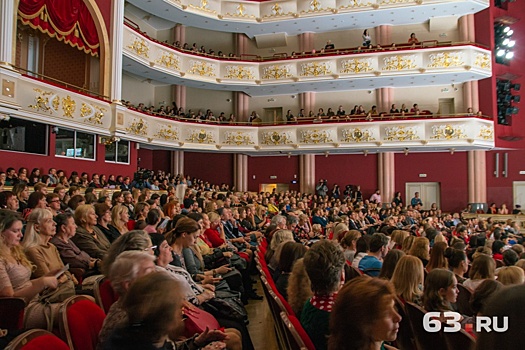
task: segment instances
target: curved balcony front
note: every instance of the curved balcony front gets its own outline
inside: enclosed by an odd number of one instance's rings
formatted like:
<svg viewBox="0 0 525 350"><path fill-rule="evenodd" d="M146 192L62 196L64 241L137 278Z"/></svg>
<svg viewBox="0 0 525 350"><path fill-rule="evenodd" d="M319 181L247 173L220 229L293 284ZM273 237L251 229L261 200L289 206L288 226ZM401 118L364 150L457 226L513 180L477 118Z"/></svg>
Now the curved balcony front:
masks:
<svg viewBox="0 0 525 350"><path fill-rule="evenodd" d="M391 151L406 152L455 151L477 149L490 149L494 147L494 125L492 120L483 117L469 116L399 116L381 120L346 120L317 123L269 125L222 125L164 118L139 112L114 104L55 86L18 73L0 68L0 79L5 87L0 104L0 114L43 122L55 126L62 126L104 135L111 135L153 146L183 150L218 152L233 152L249 154L292 154L309 152L350 153L367 153Z"/></svg>
<svg viewBox="0 0 525 350"><path fill-rule="evenodd" d="M285 0L281 1L211 0L127 0L133 5L149 13L170 21L194 27L227 32L244 33L251 38L261 34L285 32L289 35L296 35L307 31L322 32L337 30L374 27L382 24L401 25L424 22L433 17L454 16L461 16L478 12L490 6L488 0L425 0L372 0L368 1L358 0ZM315 21L318 17L326 20Z"/></svg>
<svg viewBox="0 0 525 350"><path fill-rule="evenodd" d="M124 36L123 69L148 79L158 80L167 84L175 84L207 89L241 91L253 96L262 96L311 91L357 90L390 87L441 85L483 79L491 76L491 51L472 44L460 44L447 46L417 47L396 47L375 49L371 51L353 50L345 50L331 54L301 58L290 58L267 61L247 61L222 59L218 57L208 57L178 50L168 45L156 41L125 25Z"/></svg>

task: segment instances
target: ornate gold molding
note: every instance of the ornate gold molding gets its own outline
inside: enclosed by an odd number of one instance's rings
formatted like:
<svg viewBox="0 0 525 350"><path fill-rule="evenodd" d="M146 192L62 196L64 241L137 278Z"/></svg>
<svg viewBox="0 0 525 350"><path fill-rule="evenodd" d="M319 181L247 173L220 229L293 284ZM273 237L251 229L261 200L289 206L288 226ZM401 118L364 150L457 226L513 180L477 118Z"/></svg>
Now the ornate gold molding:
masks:
<svg viewBox="0 0 525 350"><path fill-rule="evenodd" d="M407 55L403 56L397 55L383 58L385 66L381 70L390 70L388 71L395 70L404 70L413 69L417 67L415 63L415 57L412 55Z"/></svg>
<svg viewBox="0 0 525 350"><path fill-rule="evenodd" d="M370 130L366 129L361 130L360 128L354 128L352 129L343 129L342 133L344 142L368 142L377 140L371 135L373 134Z"/></svg>
<svg viewBox="0 0 525 350"><path fill-rule="evenodd" d="M179 139L179 133L177 128L173 127L171 126L173 125L167 125L169 126L164 126L159 129L154 135L156 137L166 140L178 141Z"/></svg>
<svg viewBox="0 0 525 350"><path fill-rule="evenodd" d="M420 138L413 127L397 126L387 127L385 129L386 136L384 138L384 140L391 141L404 141L419 140Z"/></svg>
<svg viewBox="0 0 525 350"><path fill-rule="evenodd" d="M76 102L68 95L64 98L62 98L62 109L64 113L64 117L73 118L74 118L73 113L75 112L76 108Z"/></svg>
<svg viewBox="0 0 525 350"><path fill-rule="evenodd" d="M263 68L263 72L262 79L283 79L292 77L292 74L290 73L291 69L290 65L272 65Z"/></svg>
<svg viewBox="0 0 525 350"><path fill-rule="evenodd" d="M332 74L332 70L330 66L330 62L309 62L301 64L301 76L315 76L315 77L319 76Z"/></svg>
<svg viewBox="0 0 525 350"><path fill-rule="evenodd" d="M430 63L426 66L429 68L443 68L456 67L464 65L463 56L463 52L440 52L442 53L431 54L429 55Z"/></svg>
<svg viewBox="0 0 525 350"><path fill-rule="evenodd" d="M462 128L458 126L454 127L449 124L445 125L436 125L432 126L432 130L433 136L431 136L431 139L444 139L448 140L453 139L463 139L467 137Z"/></svg>
<svg viewBox="0 0 525 350"><path fill-rule="evenodd" d="M83 118L87 118L83 121L96 125L101 125L103 124L102 120L104 116L104 114L107 110L104 108L96 106L82 102L80 110L80 116Z"/></svg>
<svg viewBox="0 0 525 350"><path fill-rule="evenodd" d="M133 51L138 55L143 56L147 58L149 58L149 47L147 41L144 39L135 37L134 41L129 45L126 47Z"/></svg>
<svg viewBox="0 0 525 350"><path fill-rule="evenodd" d="M280 132L275 131L271 132L263 132L262 135L262 142L260 142L264 145L283 145L292 144L292 141L290 136L288 132Z"/></svg>
<svg viewBox="0 0 525 350"><path fill-rule="evenodd" d="M199 129L201 130L191 130L190 134L186 140L187 141L191 142L204 143L210 144L211 143L215 143L215 141L211 132L207 132L203 129Z"/></svg>
<svg viewBox="0 0 525 350"><path fill-rule="evenodd" d="M235 145L239 146L243 145L247 146L250 145L254 145L255 143L253 140L252 135L250 134L239 131L230 131L225 134L226 138L224 143L230 145Z"/></svg>
<svg viewBox="0 0 525 350"><path fill-rule="evenodd" d="M226 66L226 73L225 78L243 80L251 80L255 79L254 73L252 67L238 66L228 65L230 66Z"/></svg>
<svg viewBox="0 0 525 350"><path fill-rule="evenodd" d="M140 135L145 136L147 133L148 126L146 122L141 118L135 118L128 128L126 128L126 131L132 133L136 135Z"/></svg>
<svg viewBox="0 0 525 350"><path fill-rule="evenodd" d="M368 72L373 70L372 65L372 60L369 58L360 59L356 58L341 61L341 65L342 69L341 68L340 73L359 73Z"/></svg>
<svg viewBox="0 0 525 350"><path fill-rule="evenodd" d="M200 61L191 60L190 63L191 67L188 71L188 73L195 74L202 76L215 77L216 75L215 70L215 66L206 62Z"/></svg>
<svg viewBox="0 0 525 350"><path fill-rule="evenodd" d="M52 109L49 105L49 96L53 95L53 93L48 91L46 91L36 88L32 89L38 94L35 97L35 104L32 104L28 105L28 107L37 111L49 112L53 113ZM58 105L57 108L58 110Z"/></svg>
<svg viewBox="0 0 525 350"><path fill-rule="evenodd" d="M482 126L479 133L478 137L479 137L485 140L493 140L494 138L494 130L492 126Z"/></svg>
<svg viewBox="0 0 525 350"><path fill-rule="evenodd" d="M491 69L491 57L487 54L483 53L477 53L476 58L474 64L476 66L483 69Z"/></svg>
<svg viewBox="0 0 525 350"><path fill-rule="evenodd" d="M312 130L305 130L301 131L301 141L302 143L311 144L328 143L333 142L333 140L331 136L329 131L323 130L314 129Z"/></svg>
<svg viewBox="0 0 525 350"><path fill-rule="evenodd" d="M176 70L180 70L180 59L175 54L171 53L163 53L163 55L155 61L157 63L167 68Z"/></svg>

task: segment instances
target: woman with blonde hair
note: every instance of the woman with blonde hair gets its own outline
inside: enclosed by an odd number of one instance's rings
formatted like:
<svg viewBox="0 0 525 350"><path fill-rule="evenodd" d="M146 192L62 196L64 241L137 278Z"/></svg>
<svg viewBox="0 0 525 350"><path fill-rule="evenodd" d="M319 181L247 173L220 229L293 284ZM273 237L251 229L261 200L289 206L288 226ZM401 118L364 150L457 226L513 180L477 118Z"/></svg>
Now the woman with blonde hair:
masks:
<svg viewBox="0 0 525 350"><path fill-rule="evenodd" d="M517 266L505 266L498 269L497 276L497 280L506 286L509 285L517 285L524 284L525 280L525 275L524 270Z"/></svg>
<svg viewBox="0 0 525 350"><path fill-rule="evenodd" d="M111 211L111 225L119 231L121 235L129 231L127 224L129 220L129 212L128 208L121 204L118 204L113 207Z"/></svg>
<svg viewBox="0 0 525 350"><path fill-rule="evenodd" d="M407 231L401 230L395 230L392 232L391 239L392 243L394 244L393 249L397 249L402 250L404 240L411 234Z"/></svg>
<svg viewBox="0 0 525 350"><path fill-rule="evenodd" d="M484 254L479 254L473 261L469 273L469 278L462 284L466 287L473 291L486 279L495 279L495 262L493 258L489 256Z"/></svg>
<svg viewBox="0 0 525 350"><path fill-rule="evenodd" d="M447 248L447 243L443 242L438 242L433 245L430 255L429 263L426 265L426 269L429 273L432 269L439 268L443 268L448 269L448 263L445 257L445 251Z"/></svg>
<svg viewBox="0 0 525 350"><path fill-rule="evenodd" d="M422 289L424 281L424 269L421 260L414 256L408 255L404 255L398 262L393 274L391 281L393 284L397 295L403 303L407 302L411 302L422 306Z"/></svg>
<svg viewBox="0 0 525 350"><path fill-rule="evenodd" d="M402 250L407 254L409 254L410 249L411 249L416 237L412 235L410 235L404 239L402 243Z"/></svg>
<svg viewBox="0 0 525 350"><path fill-rule="evenodd" d="M89 254L91 258L99 259L103 259L110 247L110 243L104 234L96 227L97 221L97 217L93 206L88 204L84 204L77 207L74 214L75 222L77 226L77 230L75 235L71 239L79 249L84 251Z"/></svg>
<svg viewBox="0 0 525 350"><path fill-rule="evenodd" d="M361 232L360 232L356 230L350 230L342 239L340 243L342 248L344 249L343 251L346 261L350 263L353 261L356 251L357 240L362 236Z"/></svg>
<svg viewBox="0 0 525 350"><path fill-rule="evenodd" d="M282 243L294 240L293 233L289 230L282 229L276 231L273 235L270 243L265 254L265 258L269 265L271 264L274 271L277 266L278 262L274 257L277 249L280 245Z"/></svg>
<svg viewBox="0 0 525 350"><path fill-rule="evenodd" d="M410 249L409 254L417 257L421 260L424 266L428 264L430 256L429 255L430 249L430 245L429 240L425 237L416 237L413 244Z"/></svg>
<svg viewBox="0 0 525 350"><path fill-rule="evenodd" d="M310 280L304 266L303 258L296 260L293 266L288 282L287 293L288 297L287 300L295 314L299 319L303 307L308 300L312 297L313 293L310 286Z"/></svg>

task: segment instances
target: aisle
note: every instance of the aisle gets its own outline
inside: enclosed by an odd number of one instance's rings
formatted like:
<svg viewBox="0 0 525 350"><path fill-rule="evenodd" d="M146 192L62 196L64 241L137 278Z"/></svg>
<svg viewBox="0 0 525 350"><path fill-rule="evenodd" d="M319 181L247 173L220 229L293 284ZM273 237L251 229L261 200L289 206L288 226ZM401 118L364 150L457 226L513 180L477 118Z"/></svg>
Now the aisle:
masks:
<svg viewBox="0 0 525 350"><path fill-rule="evenodd" d="M251 336L255 349L256 350L277 350L278 348L277 342L274 329L274 324L266 297L262 301L250 300L246 308L250 322L248 326L248 330ZM264 295L260 279L258 279L256 286L258 295Z"/></svg>

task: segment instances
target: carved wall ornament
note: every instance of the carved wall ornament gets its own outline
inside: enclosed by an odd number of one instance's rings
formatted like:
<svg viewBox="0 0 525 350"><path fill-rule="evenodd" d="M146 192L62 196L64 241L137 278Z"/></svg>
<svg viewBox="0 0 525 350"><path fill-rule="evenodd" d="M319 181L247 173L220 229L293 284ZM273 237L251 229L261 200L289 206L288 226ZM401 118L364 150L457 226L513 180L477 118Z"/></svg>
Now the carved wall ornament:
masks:
<svg viewBox="0 0 525 350"><path fill-rule="evenodd" d="M226 73L225 78L243 80L251 80L255 79L253 68L253 67L240 66L236 65L235 66L231 65L230 65L226 67Z"/></svg>
<svg viewBox="0 0 525 350"><path fill-rule="evenodd" d="M385 65L382 70L404 70L413 69L417 67L415 63L415 55L406 55L402 56L397 54L396 56L392 56L383 58L384 64Z"/></svg>
<svg viewBox="0 0 525 350"><path fill-rule="evenodd" d="M132 133L136 135L141 135L143 136L147 134L148 125L147 124L142 118L135 118L131 124L126 129L126 131Z"/></svg>
<svg viewBox="0 0 525 350"><path fill-rule="evenodd" d="M302 143L311 144L328 143L333 142L329 131L313 129L314 130L305 130L301 131L301 135Z"/></svg>
<svg viewBox="0 0 525 350"><path fill-rule="evenodd" d="M281 145L292 144L292 141L289 133L287 132L280 132L275 131L271 132L263 132L262 135L262 141L261 143L265 145Z"/></svg>
<svg viewBox="0 0 525 350"><path fill-rule="evenodd" d="M442 52L440 53L430 54L429 56L430 62L427 67L430 68L443 68L456 67L464 65L463 56L463 52Z"/></svg>
<svg viewBox="0 0 525 350"><path fill-rule="evenodd" d="M185 140L187 141L195 143L195 142L200 143L206 143L208 144L215 143L215 141L211 132L207 132L206 130L202 129L198 130L195 130L191 131L187 139Z"/></svg>
<svg viewBox="0 0 525 350"><path fill-rule="evenodd" d="M359 73L368 72L373 70L372 65L372 60L369 58L360 59L356 58L352 58L352 59L345 60L341 62L341 68L340 73Z"/></svg>
<svg viewBox="0 0 525 350"><path fill-rule="evenodd" d="M462 128L458 126L454 127L449 124L445 125L436 125L432 126L433 137L432 135L430 139L444 139L448 140L455 139L463 139L467 137Z"/></svg>
<svg viewBox="0 0 525 350"><path fill-rule="evenodd" d="M82 118L85 118L84 121L95 125L101 125L103 124L102 120L104 116L104 114L107 110L105 108L88 104L87 104L83 102L80 109L80 114Z"/></svg>
<svg viewBox="0 0 525 350"><path fill-rule="evenodd" d="M164 126L160 128L159 129L154 135L156 137L161 138L165 140L171 140L175 141L179 140L179 133L177 128L173 127L171 126L173 125L167 125L169 126Z"/></svg>
<svg viewBox="0 0 525 350"><path fill-rule="evenodd" d="M346 142L366 142L375 141L376 139L372 136L373 132L367 129L354 128L352 129L343 129L342 133L343 135L343 141Z"/></svg>
<svg viewBox="0 0 525 350"><path fill-rule="evenodd" d="M35 97L35 103L33 104L28 105L28 107L33 109L37 111L49 112L53 113L53 111L49 104L50 99L50 95L56 97L52 92L46 91L36 88L32 89L38 94Z"/></svg>
<svg viewBox="0 0 525 350"><path fill-rule="evenodd" d="M226 138L224 143L230 145L235 145L239 146L244 145L254 145L255 143L253 139L251 134L239 131L230 131L225 134Z"/></svg>
<svg viewBox="0 0 525 350"><path fill-rule="evenodd" d="M308 63L303 63L301 66L301 76L314 76L314 77L332 74L332 70L330 62L306 62Z"/></svg>
<svg viewBox="0 0 525 350"><path fill-rule="evenodd" d="M478 136L479 137L485 140L493 140L494 138L494 130L492 126L482 126L480 130L480 132Z"/></svg>
<svg viewBox="0 0 525 350"><path fill-rule="evenodd" d="M137 55L142 56L149 58L149 48L148 44L146 40L141 38L135 37L134 41L129 45L126 47L128 48L135 52Z"/></svg>
<svg viewBox="0 0 525 350"><path fill-rule="evenodd" d="M263 68L263 72L262 79L283 79L292 77L292 74L290 72L291 68L290 65L272 65Z"/></svg>
<svg viewBox="0 0 525 350"><path fill-rule="evenodd" d="M156 60L156 64L157 63L167 68L171 69L180 70L180 59L175 54L171 53L166 53L165 51L161 57Z"/></svg>
<svg viewBox="0 0 525 350"><path fill-rule="evenodd" d="M62 98L62 109L64 113L64 117L73 118L74 118L73 113L75 112L76 108L76 103L69 95L64 98Z"/></svg>
<svg viewBox="0 0 525 350"><path fill-rule="evenodd" d="M310 9L313 11L319 11L320 9L321 3L317 0L311 0L310 3Z"/></svg>
<svg viewBox="0 0 525 350"><path fill-rule="evenodd" d="M215 66L206 62L202 61L191 60L190 63L191 67L188 71L188 73L195 74L199 74L197 75L204 76L215 77L216 75L215 70Z"/></svg>
<svg viewBox="0 0 525 350"><path fill-rule="evenodd" d="M417 133L413 127L397 126L387 127L386 126L385 131L386 135L383 140L392 141L405 141L416 140L420 139Z"/></svg>
<svg viewBox="0 0 525 350"><path fill-rule="evenodd" d="M280 3L274 3L274 5L272 7L272 13L273 15L277 15L277 16L282 14L282 7L278 4Z"/></svg>
<svg viewBox="0 0 525 350"><path fill-rule="evenodd" d="M476 58L474 64L474 65L483 69L491 69L491 57L487 54L483 53L478 53L476 54Z"/></svg>
<svg viewBox="0 0 525 350"><path fill-rule="evenodd" d="M202 11L216 14L217 12L214 10L209 9L209 1L207 0L200 0L200 5L198 6L192 5L194 4L189 4L188 6L195 9Z"/></svg>

